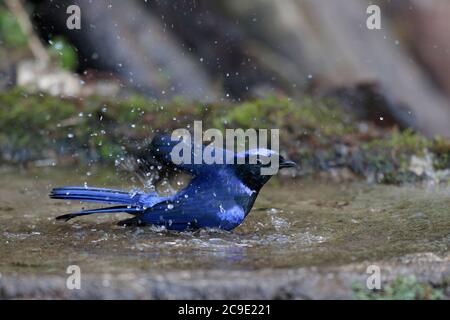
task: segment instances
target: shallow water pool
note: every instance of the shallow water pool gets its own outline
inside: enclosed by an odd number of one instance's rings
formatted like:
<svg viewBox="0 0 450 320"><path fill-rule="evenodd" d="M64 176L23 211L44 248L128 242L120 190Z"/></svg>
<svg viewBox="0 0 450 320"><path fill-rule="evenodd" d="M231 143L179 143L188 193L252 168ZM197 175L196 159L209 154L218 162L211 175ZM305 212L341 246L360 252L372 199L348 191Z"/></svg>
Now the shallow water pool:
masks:
<svg viewBox="0 0 450 320"><path fill-rule="evenodd" d="M69 222L54 221L57 215L79 210L87 205L81 203L50 200L48 194L52 187L66 185L83 185L129 189L138 185L132 179L99 170L66 169L48 168L21 172L4 168L0 174L0 273L64 274L68 265L75 264L89 272L135 272L210 269L233 270L251 270L265 268L294 268L306 266L329 266L369 260L378 260L418 252L447 253L450 242L450 188L446 186L433 187L370 185L363 182L337 183L307 179L278 178L264 187L252 211L243 224L232 232L223 232L208 230L181 233L169 232L160 228L147 227L131 228L117 226L116 222L129 216L125 214L105 214L74 219Z"/></svg>

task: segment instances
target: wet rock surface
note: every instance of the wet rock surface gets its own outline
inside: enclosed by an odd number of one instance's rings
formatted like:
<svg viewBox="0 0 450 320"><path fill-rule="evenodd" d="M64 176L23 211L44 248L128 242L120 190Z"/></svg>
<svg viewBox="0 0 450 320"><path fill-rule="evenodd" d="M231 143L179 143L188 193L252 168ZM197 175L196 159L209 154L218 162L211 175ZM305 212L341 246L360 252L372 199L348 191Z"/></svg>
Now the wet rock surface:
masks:
<svg viewBox="0 0 450 320"><path fill-rule="evenodd" d="M353 289L356 283L365 286L368 275L366 272L369 262L336 267L288 269L269 269L253 271L185 271L139 274L126 273L115 275L107 274L95 275L91 274L83 275L81 290L67 290L65 276L22 276L14 275L0 277L0 299L33 298L78 299L355 299L355 293ZM450 256L440 257L430 253L423 253L406 256L388 261L374 262L382 271L382 286L399 278L415 276L419 283L429 283L443 290L442 298L450 298L448 290L448 280L450 276Z"/></svg>
<svg viewBox="0 0 450 320"><path fill-rule="evenodd" d="M114 225L123 215L88 217L67 223L55 221L54 217L63 213L79 210L83 205L48 199L47 194L52 187L59 185L77 185L114 186L130 190L138 183L129 177L118 177L115 172L103 172L97 168L66 170L55 168L45 170L22 172L3 170L0 177L3 182L0 191L0 298L105 298L192 299L221 298L290 299L405 298L448 298L448 282L450 274L448 202L449 188L444 186L384 186L353 182L337 183L305 179L301 181L274 181L264 188L252 211L243 224L232 232L205 231L176 233L157 228L125 228ZM373 293L364 286L370 274L366 272L369 265L377 265L380 269L382 288L386 287L386 293ZM78 265L81 271L81 290L68 290L66 286L68 265Z"/></svg>

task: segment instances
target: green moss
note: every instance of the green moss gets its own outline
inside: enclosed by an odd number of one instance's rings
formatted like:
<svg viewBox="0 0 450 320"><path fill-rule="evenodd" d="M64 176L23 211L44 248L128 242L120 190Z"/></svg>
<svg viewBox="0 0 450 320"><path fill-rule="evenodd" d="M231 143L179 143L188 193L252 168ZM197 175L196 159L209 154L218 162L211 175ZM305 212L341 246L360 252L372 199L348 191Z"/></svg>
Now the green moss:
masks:
<svg viewBox="0 0 450 320"><path fill-rule="evenodd" d="M52 132L60 121L66 120L75 114L76 107L73 103L56 98L39 95L29 95L19 90L13 90L6 95L0 95L0 124L2 139L17 148L22 147L40 148L50 144L48 133Z"/></svg>
<svg viewBox="0 0 450 320"><path fill-rule="evenodd" d="M367 143L363 144L363 148L367 150L374 149L391 149L395 152L396 151L404 152L413 153L417 155L423 155L424 151L432 146L432 140L430 140L418 133L414 132L410 129L399 131L398 129L394 129L391 134L383 137L379 139L374 139Z"/></svg>
<svg viewBox="0 0 450 320"><path fill-rule="evenodd" d="M443 289L434 287L427 283L420 282L413 276L402 277L402 276L397 278L393 281L386 285L380 290L370 290L358 283L353 285L352 287L355 299L368 300L410 300L417 299L436 300L444 298L444 294Z"/></svg>
<svg viewBox="0 0 450 320"><path fill-rule="evenodd" d="M449 169L450 167L450 140L439 137L435 137L433 140L433 144L429 147L430 151L435 155L433 166L434 166L435 170L442 170Z"/></svg>
<svg viewBox="0 0 450 320"><path fill-rule="evenodd" d="M252 127L265 128L275 128L288 127L312 133L318 131L327 136L338 135L354 132L356 128L351 125L351 119L346 119L339 109L332 109L322 101L316 101L312 99L306 98L301 101L294 101L288 98L270 97L263 100L256 100L245 102L227 110L227 111L221 118L221 123L216 123L217 126L231 125L235 127L246 128Z"/></svg>
<svg viewBox="0 0 450 320"><path fill-rule="evenodd" d="M14 15L9 12L1 3L0 5L0 39L7 48L20 48L25 47L27 43L27 39L25 35L22 31Z"/></svg>
<svg viewBox="0 0 450 320"><path fill-rule="evenodd" d="M63 99L43 94L28 94L19 89L14 89L0 95L0 159L19 162L42 157L49 153L66 155L70 154L80 161L104 161L112 164L116 158L152 137L155 132L170 132L179 128L191 128L195 120L203 120L203 129L212 128L224 129L229 128L275 128L280 130L280 149L300 165L304 173L312 173L330 168L345 167L364 177L374 177L377 182L393 184L416 181L425 177L417 177L409 168L412 156L423 156L425 152L433 155L435 169L445 169L450 167L450 142L441 138L428 139L409 130L404 131L380 129L369 123L363 123L364 132L359 131L362 123L323 102L307 98L300 101L277 97L248 101L238 104L204 104L184 101L180 99L164 102L146 98L136 95L127 99L115 100L96 96L80 99ZM22 154L20 158L13 155Z"/></svg>
<svg viewBox="0 0 450 320"><path fill-rule="evenodd" d="M385 176L389 183L395 183L415 180L412 174L409 170L410 161L412 156L424 157L427 153L433 155L433 166L435 170L443 170L450 169L450 141L441 137L427 138L420 134L409 129L402 131L395 129L389 134L362 144L361 148L368 154L372 155L377 154L381 154L381 162L374 156L370 156L367 161L375 167L391 168L394 174ZM389 165L386 161L390 161Z"/></svg>
<svg viewBox="0 0 450 320"><path fill-rule="evenodd" d="M60 66L65 69L71 71L75 70L78 64L78 59L76 50L67 42L67 40L62 37L56 37L50 41L50 45L48 50L53 60L57 61Z"/></svg>

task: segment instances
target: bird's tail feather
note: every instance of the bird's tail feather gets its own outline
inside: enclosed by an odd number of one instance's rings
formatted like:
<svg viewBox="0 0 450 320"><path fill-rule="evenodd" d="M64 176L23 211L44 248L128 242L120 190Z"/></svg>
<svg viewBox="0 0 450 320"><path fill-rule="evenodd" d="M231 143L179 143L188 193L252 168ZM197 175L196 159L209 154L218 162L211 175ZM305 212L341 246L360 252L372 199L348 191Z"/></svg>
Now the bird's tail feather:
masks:
<svg viewBox="0 0 450 320"><path fill-rule="evenodd" d="M137 204L140 195L138 193L134 194L118 190L99 188L71 187L63 187L59 188L54 188L50 194L50 198L56 199L77 200L85 202L99 202L115 204L119 204L132 205Z"/></svg>
<svg viewBox="0 0 450 320"><path fill-rule="evenodd" d="M143 212L144 209L138 206L120 205L121 206L116 206L104 208L94 209L85 210L75 213L66 214L56 217L56 220L63 220L67 221L73 218L81 216L93 214L98 213L116 213L123 212L131 214L137 214Z"/></svg>
<svg viewBox="0 0 450 320"><path fill-rule="evenodd" d="M76 200L84 202L91 202L117 204L115 206L104 208L83 210L79 212L62 215L55 218L58 220L65 220L67 221L75 217L98 213L108 213L123 212L131 214L136 214L141 213L144 209L139 201L142 194L140 193L131 193L118 190L99 188L71 187L62 187L53 189L50 194L50 198L68 200Z"/></svg>

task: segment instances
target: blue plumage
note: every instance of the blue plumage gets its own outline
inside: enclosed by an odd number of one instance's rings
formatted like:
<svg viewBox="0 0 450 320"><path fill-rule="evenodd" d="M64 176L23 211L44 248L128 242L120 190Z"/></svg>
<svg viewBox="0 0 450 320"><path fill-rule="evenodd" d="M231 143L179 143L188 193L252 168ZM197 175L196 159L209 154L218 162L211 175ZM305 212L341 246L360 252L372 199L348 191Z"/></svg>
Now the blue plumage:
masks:
<svg viewBox="0 0 450 320"><path fill-rule="evenodd" d="M56 199L77 200L87 202L96 202L114 204L115 206L98 209L86 210L57 217L57 219L68 220L75 217L96 213L117 212L124 212L135 216L119 223L123 225L153 225L164 226L168 229L181 231L186 229L209 228L218 228L226 230L231 230L240 225L250 211L262 186L270 179L270 175L260 175L260 169L265 165L261 163L251 164L247 161L243 164L175 164L171 161L170 153L177 142L170 141L169 137L159 136L152 141L149 152L153 158L165 165L171 166L188 173L193 176L188 186L174 195L165 197L160 196L155 192L146 194L137 192L130 193L118 190L96 188L70 187L56 188L52 190L50 197ZM295 164L276 154L279 159L279 168L291 167ZM273 153L265 149L252 150L255 155ZM249 158L249 152L238 154L231 154L235 159L239 157ZM216 147L214 151L230 156L230 152Z"/></svg>

